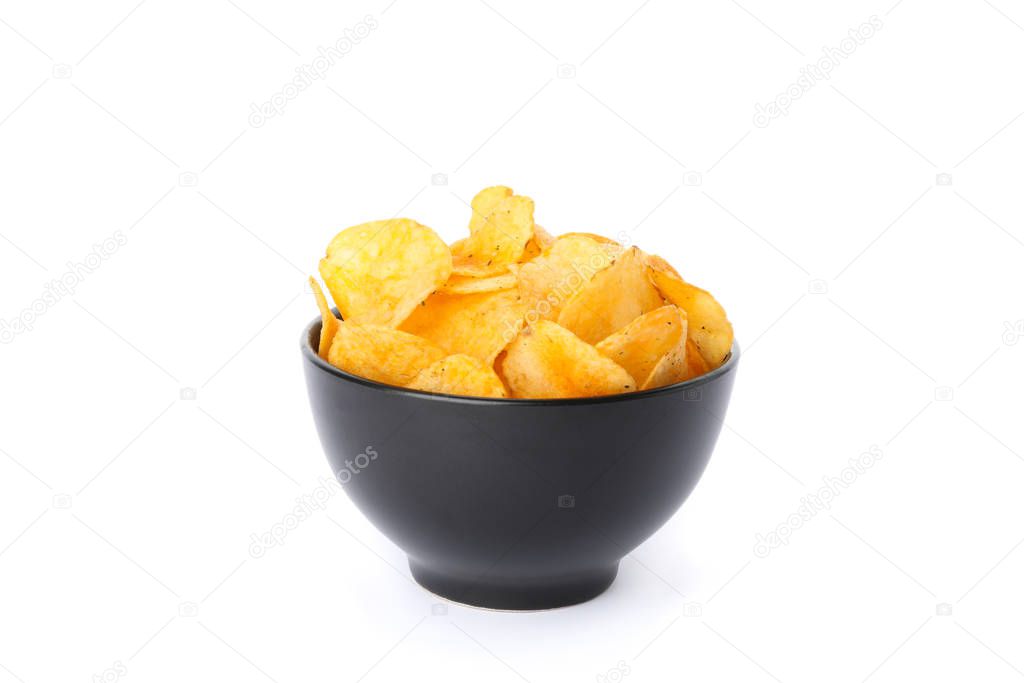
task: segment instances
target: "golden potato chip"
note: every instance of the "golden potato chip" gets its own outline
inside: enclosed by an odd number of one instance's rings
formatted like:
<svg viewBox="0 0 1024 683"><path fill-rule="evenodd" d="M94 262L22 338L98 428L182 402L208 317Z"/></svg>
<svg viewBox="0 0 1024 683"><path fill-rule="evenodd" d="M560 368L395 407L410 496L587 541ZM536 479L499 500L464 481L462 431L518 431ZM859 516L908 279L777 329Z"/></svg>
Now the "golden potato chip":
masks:
<svg viewBox="0 0 1024 683"><path fill-rule="evenodd" d="M326 257L320 263L320 272L344 320L360 324L373 324L397 327L419 303L448 279L452 269L452 257L447 245L429 228L409 219L393 219L362 224L342 231L329 244Z"/></svg>
<svg viewBox="0 0 1024 683"><path fill-rule="evenodd" d="M409 316L400 329L427 339L442 348L449 354L465 354L473 356L491 365L496 356L518 333L522 326L525 309L517 290L512 290L456 295L437 293L431 296Z"/></svg>
<svg viewBox="0 0 1024 683"><path fill-rule="evenodd" d="M682 278L673 266L660 256L655 254L644 253L644 256L647 262L653 269L672 274L674 276L682 280Z"/></svg>
<svg viewBox="0 0 1024 683"><path fill-rule="evenodd" d="M712 369L721 365L730 352L733 340L733 330L724 310L711 294L700 288L685 282L680 278L667 271L653 267L648 269L653 283L666 299L686 311L688 319L688 337L693 340L701 356Z"/></svg>
<svg viewBox="0 0 1024 683"><path fill-rule="evenodd" d="M623 328L600 341L596 346L597 350L623 367L635 378L642 389L649 388L648 381L655 369L666 356L672 355L676 361L668 363L661 371L662 375L655 381L660 382L670 377L682 376L682 370L674 374L673 369L684 367L686 336L686 318L679 308L673 305L666 305L639 316ZM674 379L668 383L680 380Z"/></svg>
<svg viewBox="0 0 1024 683"><path fill-rule="evenodd" d="M685 355L686 369L683 380L691 379L706 373L712 369L700 354L700 351L691 338L687 339Z"/></svg>
<svg viewBox="0 0 1024 683"><path fill-rule="evenodd" d="M528 243L519 262L507 266L508 270L512 272L517 272L517 266L529 262L533 260L542 253L542 250L532 238Z"/></svg>
<svg viewBox="0 0 1024 683"><path fill-rule="evenodd" d="M652 283L648 273L648 268L639 249L632 247L624 252L610 267L599 272L565 304L558 316L558 323L588 343L595 344L632 321L639 316L663 305L662 296Z"/></svg>
<svg viewBox="0 0 1024 683"><path fill-rule="evenodd" d="M339 321L334 315L318 282L313 277L309 277L309 282L314 294L322 319L322 323L318 348L318 355L324 360L328 360L328 353L339 325Z"/></svg>
<svg viewBox="0 0 1024 683"><path fill-rule="evenodd" d="M617 256L617 250L611 245L603 244L585 236L563 237L559 238L537 258L512 269L519 279L519 291L530 311L530 319L555 320L565 303L599 272L611 265Z"/></svg>
<svg viewBox="0 0 1024 683"><path fill-rule="evenodd" d="M517 280L514 273L510 272L492 276L477 278L468 276L452 275L442 287L440 291L447 294L464 294L514 289L517 285Z"/></svg>
<svg viewBox="0 0 1024 683"><path fill-rule="evenodd" d="M571 232L562 234L560 238L579 236L587 237L595 241L605 244L615 245L621 247L622 245L617 241L599 234L584 232Z"/></svg>
<svg viewBox="0 0 1024 683"><path fill-rule="evenodd" d="M687 338L682 346L675 348L662 358L646 381L642 389L651 389L689 380L702 375L710 369L700 354L698 349L691 339Z"/></svg>
<svg viewBox="0 0 1024 683"><path fill-rule="evenodd" d="M374 325L364 325L343 321L339 325L329 352L328 361L333 365L345 371L371 380L394 385L406 385L423 369L446 355L444 351L425 339L386 326Z"/></svg>
<svg viewBox="0 0 1024 683"><path fill-rule="evenodd" d="M451 248L453 260L453 273L460 275L480 277L506 272L509 264L518 262L523 255L527 245L534 233L533 215L535 203L527 197L514 195L500 201L483 224L467 238L454 243Z"/></svg>
<svg viewBox="0 0 1024 683"><path fill-rule="evenodd" d="M523 255L520 259L520 262L527 262L535 258L554 243L555 238L542 227L535 224L534 229L534 235L528 243Z"/></svg>
<svg viewBox="0 0 1024 683"><path fill-rule="evenodd" d="M543 251L555 243L555 236L536 223L534 223L534 239L529 241L536 246L538 251L536 255L540 255Z"/></svg>
<svg viewBox="0 0 1024 683"><path fill-rule="evenodd" d="M499 368L514 398L563 398L597 396L633 391L637 388L635 381L625 369L567 330L550 321L540 320L523 329L507 348Z"/></svg>
<svg viewBox="0 0 1024 683"><path fill-rule="evenodd" d="M657 363L649 376L641 385L641 390L653 389L677 383L688 379L688 367L686 363L686 341L684 337L678 345L669 350Z"/></svg>
<svg viewBox="0 0 1024 683"><path fill-rule="evenodd" d="M501 380L490 366L477 358L463 354L454 354L441 359L419 372L406 387L418 390L444 394L496 398L507 398L507 393Z"/></svg>
<svg viewBox="0 0 1024 683"><path fill-rule="evenodd" d="M470 234L475 233L485 225L487 219L504 199L513 196L513 189L503 186L493 186L480 191L471 201L472 214L469 225Z"/></svg>
<svg viewBox="0 0 1024 683"><path fill-rule="evenodd" d="M680 312L682 321L682 333L678 339L678 343L673 346L660 358L648 376L640 384L640 390L647 390L667 386L692 379L705 373L710 369L700 354L695 344L686 336L687 321L684 310L671 306ZM663 309L657 309L641 318L652 315Z"/></svg>
<svg viewBox="0 0 1024 683"><path fill-rule="evenodd" d="M534 235L533 239L537 246L542 250L552 246L556 239L554 236L541 226L535 224L534 229Z"/></svg>

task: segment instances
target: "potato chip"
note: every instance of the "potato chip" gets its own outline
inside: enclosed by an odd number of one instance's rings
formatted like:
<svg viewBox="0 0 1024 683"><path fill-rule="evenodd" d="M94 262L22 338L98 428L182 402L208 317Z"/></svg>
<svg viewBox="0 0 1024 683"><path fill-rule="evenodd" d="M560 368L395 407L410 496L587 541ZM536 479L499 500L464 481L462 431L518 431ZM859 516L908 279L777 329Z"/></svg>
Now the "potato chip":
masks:
<svg viewBox="0 0 1024 683"><path fill-rule="evenodd" d="M534 235L528 243L523 255L520 259L520 263L527 262L535 258L554 243L555 238L542 227L535 224L534 229Z"/></svg>
<svg viewBox="0 0 1024 683"><path fill-rule="evenodd" d="M417 390L445 394L495 398L506 398L507 393L502 382L490 365L472 356L461 354L454 354L441 359L419 372L406 387Z"/></svg>
<svg viewBox="0 0 1024 683"><path fill-rule="evenodd" d="M674 347L659 360L646 380L641 383L641 390L653 389L681 382L688 378L688 367L686 363L686 340L681 338L681 343Z"/></svg>
<svg viewBox="0 0 1024 683"><path fill-rule="evenodd" d="M618 252L611 245L603 244L585 236L563 237L556 238L554 243L538 257L513 269L519 279L519 291L530 311L530 319L555 320L565 303L593 278L595 274L608 267L614 262Z"/></svg>
<svg viewBox="0 0 1024 683"><path fill-rule="evenodd" d="M513 195L513 189L503 186L493 186L480 191L471 201L472 214L469 225L469 230L471 235L481 229L485 224L488 218L495 210L502 201Z"/></svg>
<svg viewBox="0 0 1024 683"><path fill-rule="evenodd" d="M551 233L536 223L534 225L534 238L530 242L537 246L538 250L538 255L546 249L555 243L555 236Z"/></svg>
<svg viewBox="0 0 1024 683"><path fill-rule="evenodd" d="M452 257L447 245L429 228L409 219L393 219L362 224L342 231L331 242L327 250L327 257L320 261L320 272L344 320L360 324L374 324L395 327L405 319L417 305L447 280L452 271Z"/></svg>
<svg viewBox="0 0 1024 683"><path fill-rule="evenodd" d="M662 296L652 283L648 273L648 268L639 249L632 247L624 252L610 267L598 273L567 302L560 312L557 320L559 324L593 345L623 327L639 316L663 305Z"/></svg>
<svg viewBox="0 0 1024 683"><path fill-rule="evenodd" d="M687 338L685 357L686 367L686 371L683 378L685 380L691 379L699 376L713 369L701 355L699 349L691 338Z"/></svg>
<svg viewBox="0 0 1024 683"><path fill-rule="evenodd" d="M648 269L653 283L666 299L686 311L688 319L688 337L693 340L701 356L711 368L720 366L730 352L733 340L733 330L724 310L711 294L700 288L685 282L680 278L665 270L652 267Z"/></svg>
<svg viewBox="0 0 1024 683"><path fill-rule="evenodd" d="M517 290L512 290L456 295L437 293L429 297L402 325L400 329L424 338L443 348L449 354L468 354L491 365L497 355L518 333L522 326L525 309Z"/></svg>
<svg viewBox="0 0 1024 683"><path fill-rule="evenodd" d="M345 371L371 380L394 385L406 385L423 369L446 355L443 350L425 339L386 326L374 325L364 325L343 321L339 325L329 352L328 361L333 365Z"/></svg>
<svg viewBox="0 0 1024 683"><path fill-rule="evenodd" d="M663 357L647 379L642 389L651 389L686 381L701 375L711 369L700 355L699 351L691 339L687 338L682 346L675 348Z"/></svg>
<svg viewBox="0 0 1024 683"><path fill-rule="evenodd" d="M518 272L517 267L524 263L530 262L542 253L542 249L532 238L527 244L522 256L518 262L514 264L509 264L507 267L510 272Z"/></svg>
<svg viewBox="0 0 1024 683"><path fill-rule="evenodd" d="M447 294L465 294L513 289L517 286L517 279L514 273L510 272L492 276L479 278L457 275L452 275L442 287L440 291Z"/></svg>
<svg viewBox="0 0 1024 683"><path fill-rule="evenodd" d="M561 235L560 238L564 238L568 237L577 236L587 237L600 243L613 245L621 247L622 245L618 242L610 238L598 234L586 232L569 232Z"/></svg>
<svg viewBox="0 0 1024 683"><path fill-rule="evenodd" d="M678 337L676 342L656 363L645 379L640 381L640 390L654 389L686 381L702 375L710 369L700 354L698 348L686 335L687 319L684 311L675 306L666 306L680 312L682 332ZM618 332L599 344L598 348L607 354L607 346L605 342L619 336ZM638 319L638 321L660 313L663 309L657 309ZM638 353L644 353L645 349L641 348ZM638 322L634 321L627 329Z"/></svg>
<svg viewBox="0 0 1024 683"><path fill-rule="evenodd" d="M535 224L534 229L534 235L533 240L540 249L543 250L553 245L556 239L554 236L541 226Z"/></svg>
<svg viewBox="0 0 1024 683"><path fill-rule="evenodd" d="M655 254L644 253L645 260L651 268L670 274L680 279L682 279L678 272L673 266L660 256Z"/></svg>
<svg viewBox="0 0 1024 683"><path fill-rule="evenodd" d="M540 320L523 329L507 348L499 368L514 398L564 398L598 396L632 391L636 389L636 382L625 369L567 330L550 321Z"/></svg>
<svg viewBox="0 0 1024 683"><path fill-rule="evenodd" d="M328 360L328 353L339 325L339 321L334 315L318 282L313 277L309 277L309 282L314 294L322 319L322 323L318 348L318 355L324 360Z"/></svg>
<svg viewBox="0 0 1024 683"><path fill-rule="evenodd" d="M602 340L595 346L600 352L626 369L637 381L641 388L649 388L648 379L666 356L671 355L674 359L663 368L657 382L670 383L680 380L662 381L667 378L682 377L685 357L686 333L686 314L672 304L655 309L638 317L621 329Z"/></svg>
<svg viewBox="0 0 1024 683"><path fill-rule="evenodd" d="M483 225L468 237L453 244L451 248L453 260L453 273L460 275L481 277L507 272L509 264L518 262L523 255L527 245L534 233L533 216L535 203L527 197L515 195L500 201Z"/></svg>

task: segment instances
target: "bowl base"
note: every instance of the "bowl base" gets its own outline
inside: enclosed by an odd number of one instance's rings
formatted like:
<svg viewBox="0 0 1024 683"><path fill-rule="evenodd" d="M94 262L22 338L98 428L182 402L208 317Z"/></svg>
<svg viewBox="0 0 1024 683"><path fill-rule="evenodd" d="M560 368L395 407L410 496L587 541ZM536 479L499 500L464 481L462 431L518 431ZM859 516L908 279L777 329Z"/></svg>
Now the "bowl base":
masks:
<svg viewBox="0 0 1024 683"><path fill-rule="evenodd" d="M618 568L618 562L612 566L575 574L529 581L500 580L488 577L467 578L432 569L410 558L409 565L413 578L428 591L450 601L480 608L517 611L542 610L568 606L588 601L603 593L614 581Z"/></svg>

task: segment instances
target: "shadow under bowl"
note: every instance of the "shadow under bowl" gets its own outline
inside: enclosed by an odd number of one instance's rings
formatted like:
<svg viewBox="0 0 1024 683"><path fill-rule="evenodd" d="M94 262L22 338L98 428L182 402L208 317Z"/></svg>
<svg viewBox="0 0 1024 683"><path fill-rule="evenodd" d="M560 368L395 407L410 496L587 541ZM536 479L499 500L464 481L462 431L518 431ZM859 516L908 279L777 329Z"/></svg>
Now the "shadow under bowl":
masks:
<svg viewBox="0 0 1024 683"><path fill-rule="evenodd" d="M407 554L412 575L426 590L456 602L494 609L529 610L553 608L586 601L602 593L614 580L621 559L660 528L679 508L697 484L710 458L727 408L739 358L737 345L722 366L693 380L653 390L594 398L538 400L490 399L432 394L378 383L342 371L318 358L319 318L306 328L301 343L307 388L320 441L337 478L353 502L379 530Z"/></svg>

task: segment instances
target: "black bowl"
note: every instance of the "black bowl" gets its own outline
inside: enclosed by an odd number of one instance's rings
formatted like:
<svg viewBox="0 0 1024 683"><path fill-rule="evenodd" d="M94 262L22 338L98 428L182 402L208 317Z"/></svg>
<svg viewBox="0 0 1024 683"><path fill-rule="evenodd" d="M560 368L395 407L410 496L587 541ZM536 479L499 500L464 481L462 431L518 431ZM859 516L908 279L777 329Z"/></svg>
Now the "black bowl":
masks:
<svg viewBox="0 0 1024 683"><path fill-rule="evenodd" d="M733 384L739 353L736 345L724 365L694 380L658 389L597 398L546 400L483 399L426 393L377 383L339 370L316 356L321 321L315 320L304 332L301 343L306 380L315 423L328 460L351 499L377 528L407 553L413 577L426 589L452 601L496 609L544 609L583 602L602 593L616 577L619 560L661 527L681 506L701 477L719 434Z"/></svg>

